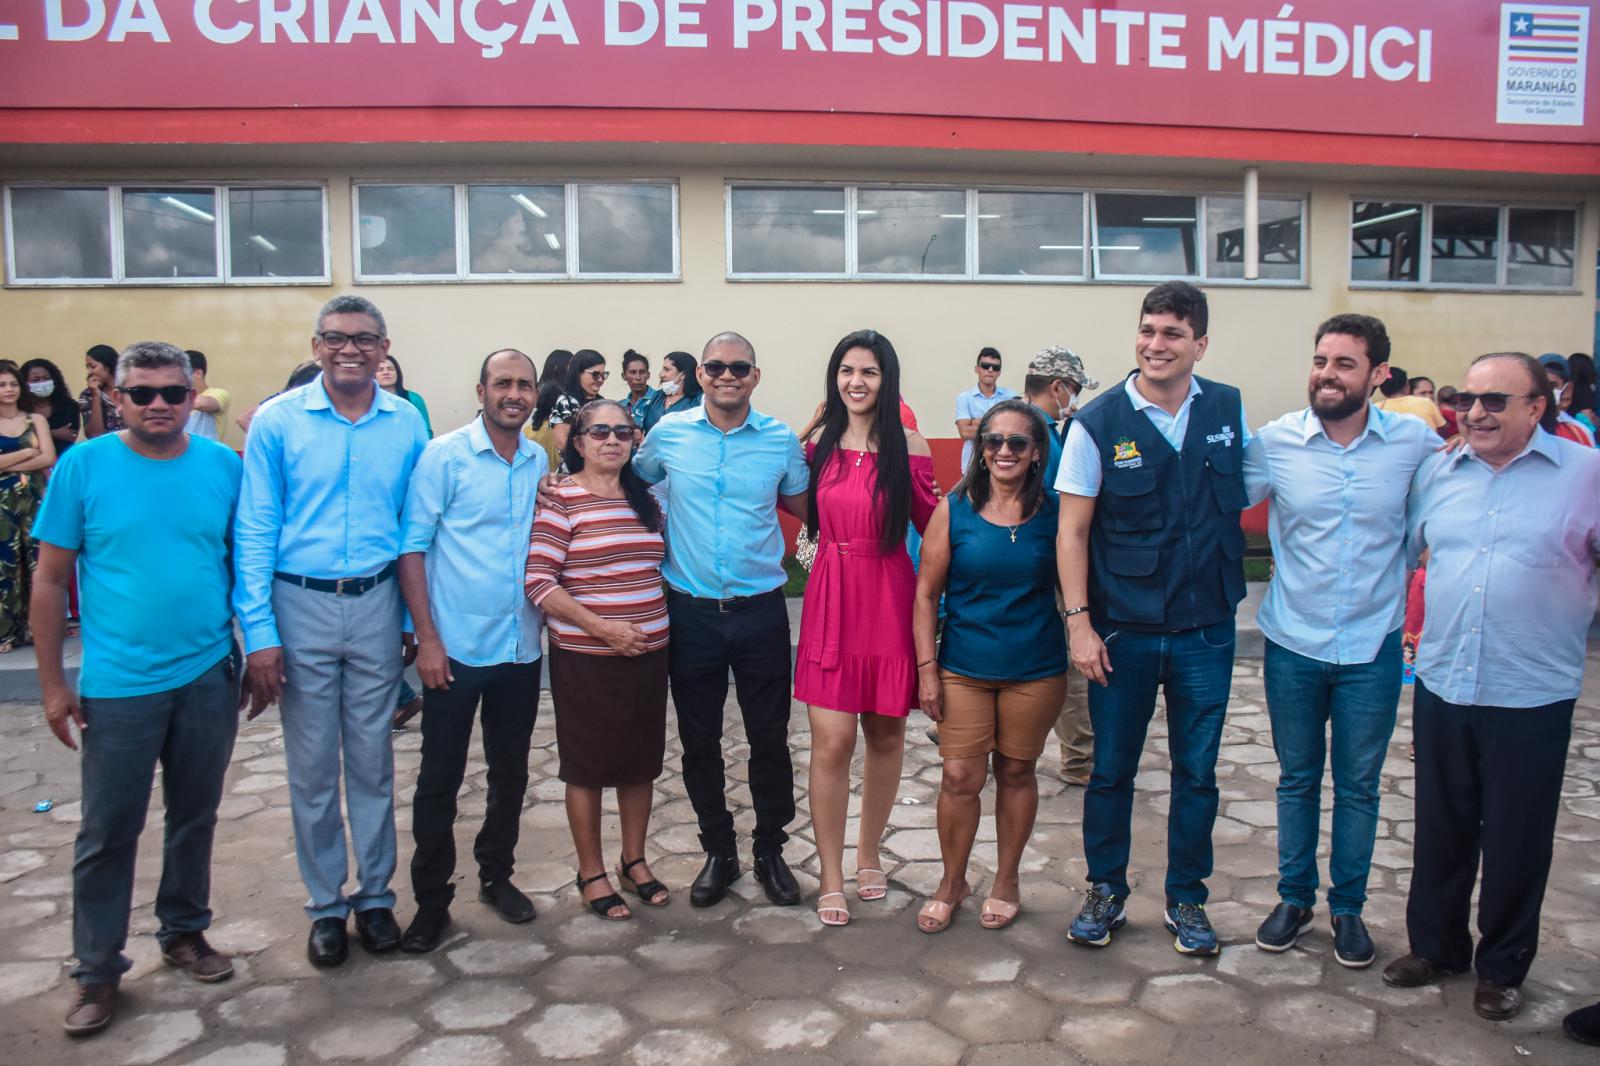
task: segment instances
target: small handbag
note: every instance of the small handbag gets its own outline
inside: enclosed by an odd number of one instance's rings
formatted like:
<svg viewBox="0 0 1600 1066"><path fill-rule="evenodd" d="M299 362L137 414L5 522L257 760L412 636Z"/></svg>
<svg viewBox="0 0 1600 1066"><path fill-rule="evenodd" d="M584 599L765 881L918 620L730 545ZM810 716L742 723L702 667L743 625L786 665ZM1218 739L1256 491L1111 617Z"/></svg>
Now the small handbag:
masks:
<svg viewBox="0 0 1600 1066"><path fill-rule="evenodd" d="M802 525L796 536L795 541L794 557L801 567L808 572L812 570L816 557L818 546L818 538L808 535L807 527Z"/></svg>

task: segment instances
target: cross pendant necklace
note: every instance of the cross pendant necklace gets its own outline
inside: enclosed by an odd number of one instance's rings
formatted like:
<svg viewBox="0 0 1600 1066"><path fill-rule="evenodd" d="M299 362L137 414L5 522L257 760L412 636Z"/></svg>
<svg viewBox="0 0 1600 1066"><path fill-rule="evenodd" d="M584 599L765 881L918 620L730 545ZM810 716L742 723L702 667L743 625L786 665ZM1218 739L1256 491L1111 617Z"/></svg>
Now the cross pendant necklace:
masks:
<svg viewBox="0 0 1600 1066"><path fill-rule="evenodd" d="M1011 526L1009 528L1010 540L1012 544L1016 543L1016 534L1017 526Z"/></svg>

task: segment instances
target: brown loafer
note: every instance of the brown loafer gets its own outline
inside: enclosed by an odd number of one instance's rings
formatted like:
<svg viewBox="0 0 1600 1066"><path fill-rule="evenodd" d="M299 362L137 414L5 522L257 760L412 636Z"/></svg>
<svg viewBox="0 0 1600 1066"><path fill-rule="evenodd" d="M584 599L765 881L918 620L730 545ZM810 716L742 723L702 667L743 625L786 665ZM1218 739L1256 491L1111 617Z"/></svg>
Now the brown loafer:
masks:
<svg viewBox="0 0 1600 1066"><path fill-rule="evenodd" d="M1511 1019L1520 1011L1523 1000L1520 988L1501 986L1484 979L1480 979L1475 990L1473 1001L1473 1009L1480 1017L1493 1021L1503 1021Z"/></svg>
<svg viewBox="0 0 1600 1066"><path fill-rule="evenodd" d="M233 975L234 969L230 959L210 946L201 932L181 933L162 946L162 957L170 965L180 968L196 980L205 983L214 983L226 980Z"/></svg>
<svg viewBox="0 0 1600 1066"><path fill-rule="evenodd" d="M78 982L72 1004L64 1020L64 1028L68 1035L83 1036L101 1031L112 1021L117 995L116 984Z"/></svg>
<svg viewBox="0 0 1600 1066"><path fill-rule="evenodd" d="M1391 987L1402 988L1410 988L1423 986L1439 978L1464 972L1459 969L1437 966L1426 958L1415 954L1408 954L1387 965L1382 974L1383 982Z"/></svg>

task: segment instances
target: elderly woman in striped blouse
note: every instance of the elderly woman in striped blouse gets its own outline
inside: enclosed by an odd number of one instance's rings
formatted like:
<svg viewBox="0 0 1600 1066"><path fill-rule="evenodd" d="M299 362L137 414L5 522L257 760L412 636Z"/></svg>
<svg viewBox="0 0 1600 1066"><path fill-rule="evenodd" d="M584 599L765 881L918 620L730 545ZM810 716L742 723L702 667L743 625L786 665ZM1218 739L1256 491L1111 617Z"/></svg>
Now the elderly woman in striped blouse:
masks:
<svg viewBox="0 0 1600 1066"><path fill-rule="evenodd" d="M533 525L525 579L526 593L547 615L550 644L548 663L556 720L560 779L566 783L566 808L577 855L577 887L590 908L603 919L624 920L632 916L625 901L612 888L601 850L601 789L615 788L621 821L622 853L615 871L620 885L649 906L666 905L669 891L652 874L643 856L654 782L663 766L668 675L668 619L660 571L664 550L661 509L630 465L639 434L628 412L615 401L597 399L579 409L563 451L568 475L555 485L553 502L542 500Z"/></svg>

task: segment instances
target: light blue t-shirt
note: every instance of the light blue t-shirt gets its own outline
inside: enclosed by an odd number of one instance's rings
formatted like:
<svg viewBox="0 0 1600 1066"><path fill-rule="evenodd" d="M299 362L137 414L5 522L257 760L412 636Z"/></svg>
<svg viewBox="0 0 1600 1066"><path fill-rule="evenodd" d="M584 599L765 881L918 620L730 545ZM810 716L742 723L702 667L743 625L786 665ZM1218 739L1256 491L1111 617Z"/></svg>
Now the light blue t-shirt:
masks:
<svg viewBox="0 0 1600 1066"><path fill-rule="evenodd" d="M83 659L79 677L80 694L94 698L132 697L166 691L191 683L227 655L232 645L230 536L243 467L237 455L223 444L190 436L187 451L172 460L153 460L135 453L116 432L72 447L56 466L32 532L35 539L78 553L77 570L81 606Z"/></svg>

